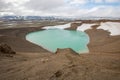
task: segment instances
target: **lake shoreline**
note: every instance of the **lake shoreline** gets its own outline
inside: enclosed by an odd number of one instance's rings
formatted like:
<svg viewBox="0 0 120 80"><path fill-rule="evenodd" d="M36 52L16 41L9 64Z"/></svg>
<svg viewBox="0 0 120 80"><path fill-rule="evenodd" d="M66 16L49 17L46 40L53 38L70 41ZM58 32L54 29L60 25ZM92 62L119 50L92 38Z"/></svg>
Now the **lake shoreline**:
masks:
<svg viewBox="0 0 120 80"><path fill-rule="evenodd" d="M70 30L56 29L46 29L48 30L39 31L30 33L26 35L26 40L30 42L39 46L41 46L45 49L46 49L51 52L55 53L58 47L59 48L63 49L66 48L70 48L79 54L85 52L83 53L87 53L89 51L87 47L88 41L89 43L89 38L87 34L85 32L79 31Z"/></svg>

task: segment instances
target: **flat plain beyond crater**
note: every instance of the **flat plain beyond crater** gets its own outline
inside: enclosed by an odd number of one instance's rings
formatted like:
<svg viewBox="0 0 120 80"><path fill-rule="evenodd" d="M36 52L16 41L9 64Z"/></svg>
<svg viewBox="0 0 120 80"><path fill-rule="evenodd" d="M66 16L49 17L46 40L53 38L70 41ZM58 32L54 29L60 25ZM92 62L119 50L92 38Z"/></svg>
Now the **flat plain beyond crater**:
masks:
<svg viewBox="0 0 120 80"><path fill-rule="evenodd" d="M5 46L0 45L0 80L120 80L120 29L120 21L118 20L82 20L84 21L71 22L70 26L66 25L68 26L60 29L75 30L79 30L84 31L89 35L90 41L88 45L87 45L89 49L89 53L78 54L69 48L63 49L59 49L54 53L52 53L41 47L30 42L25 39L26 34L30 33L31 32L47 29L52 26L50 26L46 28L42 28L49 25L46 23L43 24L38 27L33 25L29 27L23 27L27 25L22 25L22 27L4 27L6 28L2 27L0 29L0 44L6 44ZM9 54L10 50L15 52L15 54ZM56 25L59 23L50 23L48 24ZM58 24L63 26L63 22L62 24ZM64 22L64 23L68 23L69 22Z"/></svg>

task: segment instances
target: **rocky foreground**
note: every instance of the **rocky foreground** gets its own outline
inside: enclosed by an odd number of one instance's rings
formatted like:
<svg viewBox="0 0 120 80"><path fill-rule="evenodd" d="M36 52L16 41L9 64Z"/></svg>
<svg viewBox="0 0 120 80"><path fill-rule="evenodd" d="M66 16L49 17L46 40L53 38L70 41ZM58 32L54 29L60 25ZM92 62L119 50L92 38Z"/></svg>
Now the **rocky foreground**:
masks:
<svg viewBox="0 0 120 80"><path fill-rule="evenodd" d="M97 30L98 25L94 26L92 26L92 29L86 30L90 38L90 42L88 45L88 47L90 51L89 53L77 54L73 51L70 49L59 49L53 54L46 50L25 40L25 37L26 33L33 31L40 30L40 28L27 28L1 29L0 32L0 44L3 43L0 47L0 54L2 54L0 57L0 80L120 80L120 36L110 36L110 32L101 29ZM6 54L13 55L11 56L13 57L4 55L6 50L8 50L8 52L14 52L14 54L8 53ZM83 21L83 23L88 23L88 21ZM98 20L97 22L93 21L91 22L98 23ZM73 28L71 29L75 29L77 28ZM101 22L100 20L99 23Z"/></svg>

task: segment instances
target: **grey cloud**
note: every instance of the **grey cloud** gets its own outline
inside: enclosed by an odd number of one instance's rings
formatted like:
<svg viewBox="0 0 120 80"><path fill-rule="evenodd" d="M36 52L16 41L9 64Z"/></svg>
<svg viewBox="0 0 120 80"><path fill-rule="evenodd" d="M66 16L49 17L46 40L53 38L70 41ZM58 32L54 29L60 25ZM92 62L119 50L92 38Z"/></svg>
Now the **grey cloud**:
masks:
<svg viewBox="0 0 120 80"><path fill-rule="evenodd" d="M67 4L65 1L66 0L16 0L16 2L13 1L12 3L12 1L8 3L4 1L10 1L8 0L0 0L0 14L7 14L22 15L40 15L45 16L43 15L51 16L55 16L53 15L58 16L116 16L120 17L119 16L120 11L119 8L115 8L114 6L109 7L111 6L106 7L108 6L104 6L103 8L99 8L98 6L95 6L94 9L86 9L78 7L74 6L76 5L72 5L68 2ZM81 1L79 0L70 0L75 2L76 2L76 3ZM88 0L80 0L83 1L90 1ZM97 0L90 0L93 1L99 1ZM108 1L112 1L114 0L110 0ZM118 1L120 0L116 0L114 1ZM99 0L102 1L103 1L103 0ZM106 1L108 0L105 0ZM20 1L22 2L19 2ZM106 13L103 13L104 12Z"/></svg>
<svg viewBox="0 0 120 80"><path fill-rule="evenodd" d="M2 0L0 0L0 11L2 11L0 12L5 11L3 10L9 6L11 5L7 3L6 3Z"/></svg>
<svg viewBox="0 0 120 80"><path fill-rule="evenodd" d="M28 9L39 10L44 10L42 11L55 9L57 8L65 5L65 4L64 0L30 0L30 1L25 4L24 4Z"/></svg>

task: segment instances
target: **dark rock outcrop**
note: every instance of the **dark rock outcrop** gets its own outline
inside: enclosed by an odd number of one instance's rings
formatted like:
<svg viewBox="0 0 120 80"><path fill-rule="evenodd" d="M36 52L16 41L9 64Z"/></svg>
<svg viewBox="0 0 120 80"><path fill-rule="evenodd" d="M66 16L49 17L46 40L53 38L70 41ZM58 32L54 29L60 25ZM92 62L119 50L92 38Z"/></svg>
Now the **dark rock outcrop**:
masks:
<svg viewBox="0 0 120 80"><path fill-rule="evenodd" d="M78 26L82 25L82 23L71 23L71 25L68 29L67 27L66 30L75 30L79 27Z"/></svg>
<svg viewBox="0 0 120 80"><path fill-rule="evenodd" d="M0 43L0 53L3 54L16 54L16 52L11 49L11 47L4 43Z"/></svg>
<svg viewBox="0 0 120 80"><path fill-rule="evenodd" d="M54 53L57 54L79 54L77 53L71 49L70 48L60 49L58 48L56 52Z"/></svg>
<svg viewBox="0 0 120 80"><path fill-rule="evenodd" d="M96 30L100 25L101 24L99 24L91 26L92 28L92 29Z"/></svg>

